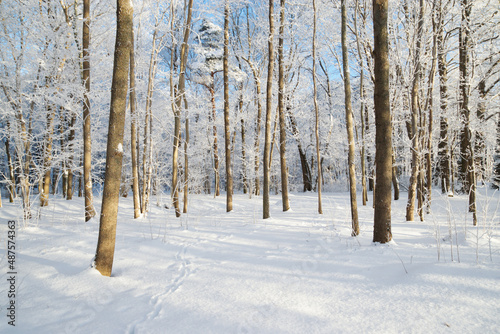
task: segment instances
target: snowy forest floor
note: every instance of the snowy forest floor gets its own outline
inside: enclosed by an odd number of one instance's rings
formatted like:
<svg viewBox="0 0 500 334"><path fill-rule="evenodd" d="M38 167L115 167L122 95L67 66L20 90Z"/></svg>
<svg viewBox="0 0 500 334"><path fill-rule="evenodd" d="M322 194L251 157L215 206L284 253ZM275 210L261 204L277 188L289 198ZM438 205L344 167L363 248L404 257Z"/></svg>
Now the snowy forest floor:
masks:
<svg viewBox="0 0 500 334"><path fill-rule="evenodd" d="M350 236L349 193L323 193L323 215L317 215L317 195L313 193L295 193L290 196L292 211L281 213L281 196L271 196L271 219L262 220L262 197L234 196L234 212L225 213L225 194L215 199L208 195L191 195L188 214L175 219L174 211L154 202L147 217L133 220L132 198L120 198L115 257L112 277L104 277L90 267L98 236L98 217L87 223L83 222L83 198L68 201L51 197L50 206L39 211L39 217L26 224L22 223L20 202L4 204L0 211L1 276L0 301L3 316L0 322L0 333L317 333L492 333L500 331L500 193L482 187L478 199L479 227L472 227L472 216L466 212L466 196L445 197L436 189L433 194L432 213L425 216L425 222L405 222L406 193L402 193L400 201L393 201L392 220L393 242L384 245L372 243L373 213L371 197L367 207L359 206L361 234L355 238ZM6 315L8 286L6 249L7 221L13 219L17 221L16 260L16 327L9 326ZM95 197L96 210L100 213L100 197ZM159 202L169 202L167 195Z"/></svg>

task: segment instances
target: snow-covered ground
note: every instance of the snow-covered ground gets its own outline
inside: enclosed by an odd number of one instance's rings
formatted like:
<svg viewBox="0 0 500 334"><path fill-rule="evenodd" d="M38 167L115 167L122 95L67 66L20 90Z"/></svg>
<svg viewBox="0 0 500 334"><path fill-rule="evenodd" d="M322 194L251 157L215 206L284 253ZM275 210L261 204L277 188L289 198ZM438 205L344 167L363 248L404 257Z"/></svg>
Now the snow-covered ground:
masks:
<svg viewBox="0 0 500 334"><path fill-rule="evenodd" d="M356 239L350 236L349 194L345 193L323 193L323 215L317 215L317 198L315 193L290 195L292 211L281 213L281 196L271 196L271 219L262 220L262 198L235 194L233 212L225 213L225 196L215 199L209 196L195 195L190 197L190 213L176 219L172 209L154 205L147 217L134 220L131 198L121 198L113 275L105 278L90 266L98 238L98 218L84 224L82 198L71 201L51 198L50 206L42 209L38 218L24 224L21 219L20 201L10 205L4 200L0 213L1 275L0 296L3 318L0 322L0 333L326 333L492 333L500 331L500 195L483 188L479 197L479 228L472 227L471 216L466 213L466 197L447 198L435 190L431 214L422 222L405 222L406 193L401 193L401 200L393 202L392 227L394 241L384 245L372 243L373 213L371 197L367 207L359 206L361 233ZM7 222L14 218L18 225L16 245L16 327L9 326L6 308L8 304ZM100 197L95 197L96 209L100 212Z"/></svg>

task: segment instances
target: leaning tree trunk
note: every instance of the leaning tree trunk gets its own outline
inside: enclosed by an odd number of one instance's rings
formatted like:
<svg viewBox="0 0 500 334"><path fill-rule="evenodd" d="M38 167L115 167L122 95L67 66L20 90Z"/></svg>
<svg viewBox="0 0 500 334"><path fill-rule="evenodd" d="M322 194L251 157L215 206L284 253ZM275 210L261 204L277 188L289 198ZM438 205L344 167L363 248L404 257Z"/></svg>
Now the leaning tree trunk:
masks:
<svg viewBox="0 0 500 334"><path fill-rule="evenodd" d="M360 232L358 218L356 195L355 153L354 130L354 124L352 111L351 94L350 74L348 57L347 36L347 19L346 0L341 0L341 11L342 13L341 24L342 57L343 61L344 87L345 97L346 124L348 144L348 155L349 177L351 209L352 227L352 236L357 236Z"/></svg>
<svg viewBox="0 0 500 334"><path fill-rule="evenodd" d="M95 268L104 276L111 276L114 255L118 207L123 155L123 141L127 98L131 41L133 25L133 8L130 0L117 0L117 24L111 97L106 159L106 166L100 220L99 235L95 259Z"/></svg>
<svg viewBox="0 0 500 334"><path fill-rule="evenodd" d="M392 238L391 225L391 190L392 168L392 132L389 91L388 27L387 29L388 11L388 0L373 0L373 19L374 41L374 73L375 77L374 98L376 129L376 154L375 158L376 170L376 176L374 208L374 224L373 241L383 243L389 242Z"/></svg>

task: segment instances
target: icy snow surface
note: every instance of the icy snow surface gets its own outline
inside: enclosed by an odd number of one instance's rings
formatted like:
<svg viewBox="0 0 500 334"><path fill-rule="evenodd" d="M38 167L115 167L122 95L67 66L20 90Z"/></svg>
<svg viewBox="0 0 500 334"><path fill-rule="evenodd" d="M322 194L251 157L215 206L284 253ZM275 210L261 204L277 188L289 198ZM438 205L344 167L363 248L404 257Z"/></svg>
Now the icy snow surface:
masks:
<svg viewBox="0 0 500 334"><path fill-rule="evenodd" d="M471 216L466 213L466 197L447 198L435 190L432 214L426 216L425 222L404 222L406 192L393 205L392 225L394 241L384 245L372 243L373 213L371 198L366 207L359 206L361 234L358 238L350 237L349 195L345 193L323 194L324 215L316 214L317 198L315 193L290 195L292 211L281 213L281 196L271 196L271 219L262 220L262 198L234 195L234 212L225 213L225 195L215 199L208 195L191 195L189 213L177 219L173 210L164 209L170 196L166 195L159 199L161 206L153 205L147 216L134 221L131 196L120 199L113 277L104 277L90 267L98 236L98 218L84 224L82 197L69 201L51 197L49 207L33 209L40 217L24 224L21 219L21 201L11 204L4 200L0 213L0 242L2 246L0 304L3 310L0 322L0 333L335 333L495 333L500 329L500 283L499 194L483 188L479 200L479 228L472 227ZM18 290L16 328L7 325L6 239L8 219L16 219L19 227L17 241ZM98 214L100 210L100 196L94 198Z"/></svg>

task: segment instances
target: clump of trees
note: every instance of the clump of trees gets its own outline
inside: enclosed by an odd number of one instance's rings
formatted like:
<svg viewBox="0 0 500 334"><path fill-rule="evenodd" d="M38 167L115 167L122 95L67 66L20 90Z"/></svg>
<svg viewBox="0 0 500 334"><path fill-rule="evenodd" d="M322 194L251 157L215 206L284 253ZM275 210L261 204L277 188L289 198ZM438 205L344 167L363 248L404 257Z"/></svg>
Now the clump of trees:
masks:
<svg viewBox="0 0 500 334"><path fill-rule="evenodd" d="M211 2L209 6L191 1L134 1L134 14L130 2L117 1L115 9L100 1L76 0L72 2L3 0L0 4L0 62L0 136L5 153L1 162L3 194L12 202L19 195L26 220L49 204L54 194L71 200L74 194L86 197L82 217L89 221L95 214L92 195L98 191L115 206L119 196L134 195L134 218L146 215L157 194L170 194L171 203L155 203L173 207L178 217L189 210L190 193L226 194L227 211L231 211L234 191L263 197L263 218L270 217L269 195L281 192L284 212L294 205L288 199L288 191L315 191L318 195L318 213L322 211L321 192L342 189L351 192L353 235L357 235L357 190L361 191L362 205L370 204L368 192L372 191L375 214L374 241L390 241L390 198L399 199L399 188L408 189L406 220L423 219L431 209L433 187L452 197L456 192L468 195L473 224L477 224L475 197L478 186L500 187L500 123L499 102L500 62L499 13L495 1L450 0L389 2L380 0L311 1L305 4L292 0L246 2L231 0ZM119 32L124 14L128 15L127 31ZM112 158L117 158L115 176L109 176ZM115 45L119 33L128 42ZM224 149L219 149L220 133L224 135ZM112 130L120 130L116 139L111 138Z"/></svg>

